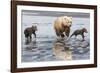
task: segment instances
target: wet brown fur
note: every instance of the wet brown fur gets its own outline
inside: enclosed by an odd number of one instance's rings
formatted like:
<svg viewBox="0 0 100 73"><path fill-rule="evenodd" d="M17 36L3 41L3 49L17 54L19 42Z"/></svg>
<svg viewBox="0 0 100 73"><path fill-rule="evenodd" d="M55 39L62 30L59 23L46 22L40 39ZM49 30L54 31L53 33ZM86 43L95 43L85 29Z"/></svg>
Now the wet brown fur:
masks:
<svg viewBox="0 0 100 73"><path fill-rule="evenodd" d="M87 29L86 28L82 28L82 29L75 30L73 33L70 37L70 38L75 35L76 38L78 36L76 35L81 35L84 41L84 36L85 38L84 33L84 32L87 33Z"/></svg>
<svg viewBox="0 0 100 73"><path fill-rule="evenodd" d="M26 37L28 41L28 37L29 37L31 41L32 37L33 36L31 36L33 33L36 39L36 33L35 33L37 30L37 26L31 26L33 27L29 27L24 30L25 39Z"/></svg>

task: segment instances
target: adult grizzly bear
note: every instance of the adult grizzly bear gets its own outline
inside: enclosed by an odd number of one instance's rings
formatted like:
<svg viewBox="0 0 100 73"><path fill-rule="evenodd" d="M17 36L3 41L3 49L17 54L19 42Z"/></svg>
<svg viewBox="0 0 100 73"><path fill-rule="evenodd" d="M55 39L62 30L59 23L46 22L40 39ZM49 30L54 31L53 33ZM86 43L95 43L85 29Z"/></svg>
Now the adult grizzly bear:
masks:
<svg viewBox="0 0 100 73"><path fill-rule="evenodd" d="M75 30L70 37L70 38L75 35L76 38L78 36L76 35L81 35L84 41L84 36L85 38L84 33L84 32L87 33L88 32L86 28L82 28L82 29Z"/></svg>
<svg viewBox="0 0 100 73"><path fill-rule="evenodd" d="M70 32L70 28L72 24L72 17L64 16L60 16L62 17L58 17L55 21L54 24L54 28L57 36L60 37L64 38L66 34L67 38L68 37Z"/></svg>
<svg viewBox="0 0 100 73"><path fill-rule="evenodd" d="M33 33L36 39L36 33L35 33L37 30L37 26L31 26L33 27L29 27L24 30L25 39L26 37L28 41L28 36L30 39L31 42L32 36L31 36Z"/></svg>

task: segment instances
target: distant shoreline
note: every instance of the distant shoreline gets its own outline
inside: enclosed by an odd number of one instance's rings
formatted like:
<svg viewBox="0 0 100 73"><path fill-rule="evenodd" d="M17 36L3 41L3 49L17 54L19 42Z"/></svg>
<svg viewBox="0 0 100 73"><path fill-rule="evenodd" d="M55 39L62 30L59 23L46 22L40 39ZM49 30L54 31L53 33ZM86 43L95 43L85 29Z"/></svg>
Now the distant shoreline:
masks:
<svg viewBox="0 0 100 73"><path fill-rule="evenodd" d="M89 13L85 13L73 12L60 12L46 11L38 11L26 10L22 10L22 15L35 16L47 16L54 17L65 16L69 16L81 18L89 18L90 16L90 14Z"/></svg>

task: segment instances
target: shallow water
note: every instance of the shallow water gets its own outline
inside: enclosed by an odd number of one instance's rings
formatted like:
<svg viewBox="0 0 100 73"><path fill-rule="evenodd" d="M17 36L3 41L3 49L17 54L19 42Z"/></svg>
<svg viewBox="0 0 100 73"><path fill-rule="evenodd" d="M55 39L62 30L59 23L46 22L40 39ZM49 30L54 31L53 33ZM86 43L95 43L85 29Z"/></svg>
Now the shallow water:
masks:
<svg viewBox="0 0 100 73"><path fill-rule="evenodd" d="M65 40L67 41L57 42L55 39L51 38L53 39L49 38L51 39L47 38L44 38L44 40L39 40L41 39L36 38L36 40L34 40L30 43L27 44L23 43L24 46L22 48L22 62L31 62L35 61L33 62L42 61L53 61L66 60L64 59L55 57L60 54L53 54L56 52L52 49L54 48L56 43L60 43L59 45L60 47L62 46L62 48L58 48L55 50L57 50L61 49L62 50L58 53L65 51L63 52L66 52L66 49L62 49L64 47L68 47L70 49L69 52L71 51L73 53L69 54L73 57L72 58L71 60L82 60L89 59L89 53L90 55L89 50L89 41L88 43L89 39L88 41L86 40L84 41L80 40L82 39L78 40L74 38L71 38L69 41ZM64 45L60 45L60 44L64 44ZM62 57L64 56L63 54Z"/></svg>
<svg viewBox="0 0 100 73"><path fill-rule="evenodd" d="M40 24L37 25L38 29L37 33L36 31L37 36L36 40L33 35L32 38L32 42L25 44L26 40L24 36L24 32L23 34L25 28L33 26L32 25L31 23L30 25L30 21L32 23L33 20L35 20L37 19L33 17L35 16L23 16L22 27L22 52L21 56L23 58L21 58L22 60L20 61L25 62L31 62L48 61L57 61L68 60L70 59L68 59L64 57L67 53L68 52L70 52L70 58L71 58L70 60L85 60L90 58L90 38L89 40L90 35L89 30L90 30L89 25L90 21L89 23L89 18L73 18L73 23L71 27L71 31L70 35L72 34L74 30L85 27L88 31L89 32L85 34L86 38L85 36L85 41L82 41L82 37L80 36L79 36L76 38L74 38L74 36L68 40L66 37L64 40L60 40L60 42L57 41L57 39L53 26L53 22L56 17L36 17L41 19L43 19L38 21L38 23ZM55 48L55 43L56 44L59 43L61 44L57 46L63 47L61 48ZM70 49L66 51L66 47ZM59 53L56 53L57 50ZM33 23L37 23L37 21L35 22ZM46 18L46 22L45 20ZM53 49L57 49L55 50ZM32 20L29 20L30 19ZM43 21L45 22L42 22Z"/></svg>

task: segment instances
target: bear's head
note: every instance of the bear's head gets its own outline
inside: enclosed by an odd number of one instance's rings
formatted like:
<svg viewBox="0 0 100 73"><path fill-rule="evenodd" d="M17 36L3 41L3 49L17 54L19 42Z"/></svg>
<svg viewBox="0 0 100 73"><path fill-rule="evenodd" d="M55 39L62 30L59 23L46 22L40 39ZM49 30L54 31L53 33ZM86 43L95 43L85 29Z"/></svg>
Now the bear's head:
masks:
<svg viewBox="0 0 100 73"><path fill-rule="evenodd" d="M37 31L37 26L33 26L32 24L32 29L33 31Z"/></svg>
<svg viewBox="0 0 100 73"><path fill-rule="evenodd" d="M62 22L64 23L62 23L64 27L71 27L72 23L72 17L64 16L62 18Z"/></svg>
<svg viewBox="0 0 100 73"><path fill-rule="evenodd" d="M86 33L88 33L87 29L85 28L83 28L82 31Z"/></svg>

